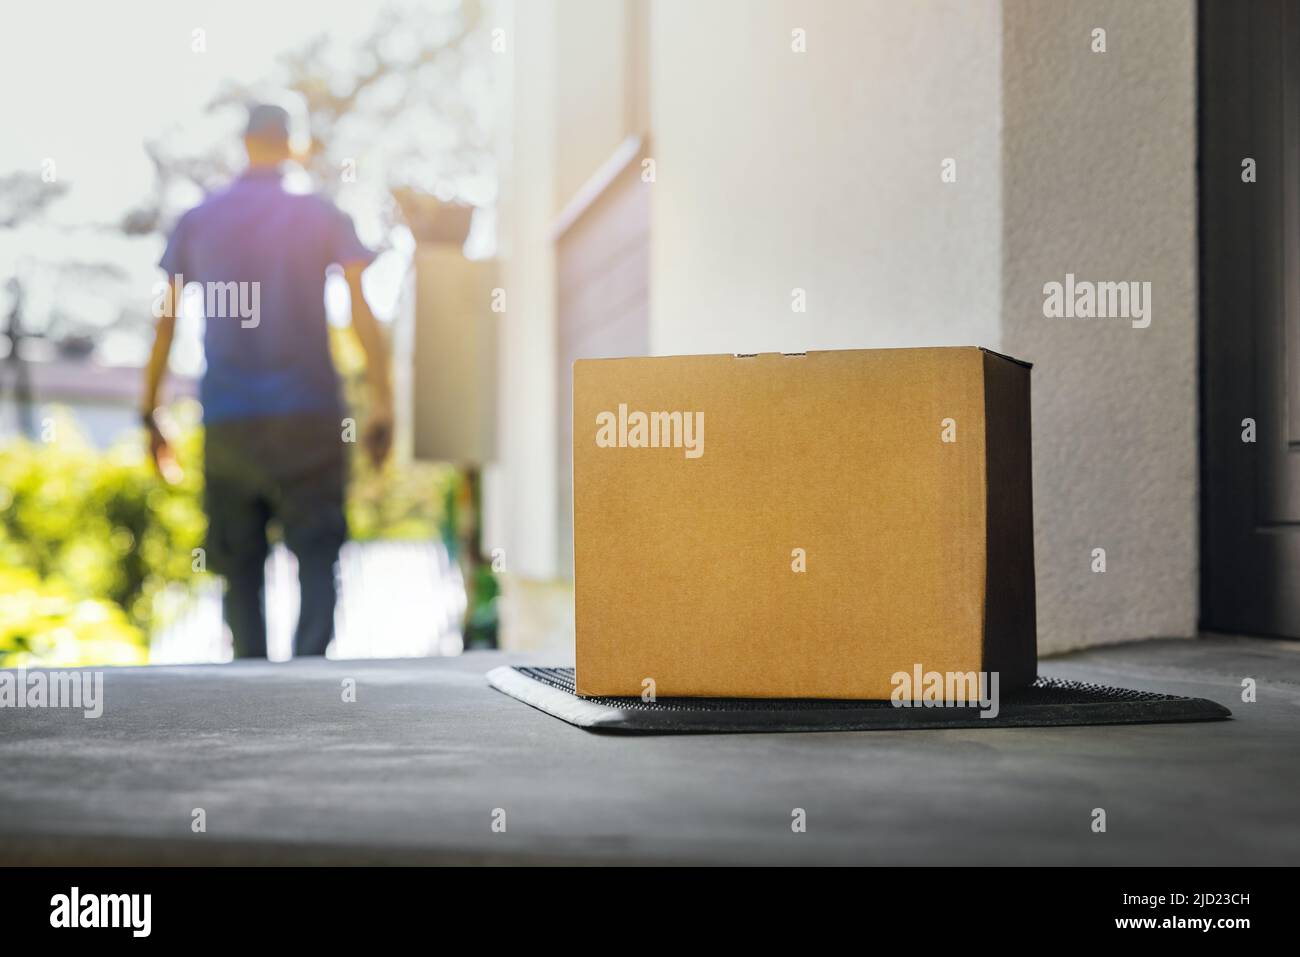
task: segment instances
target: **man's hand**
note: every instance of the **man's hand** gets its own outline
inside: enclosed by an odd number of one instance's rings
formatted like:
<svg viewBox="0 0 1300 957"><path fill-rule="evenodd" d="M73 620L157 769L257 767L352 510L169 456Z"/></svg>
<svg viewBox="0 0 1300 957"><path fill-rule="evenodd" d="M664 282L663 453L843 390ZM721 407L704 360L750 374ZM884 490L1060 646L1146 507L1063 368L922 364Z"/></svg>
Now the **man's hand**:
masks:
<svg viewBox="0 0 1300 957"><path fill-rule="evenodd" d="M371 410L363 433L362 442L375 469L381 468L390 453L394 434L394 417L390 403L378 403Z"/></svg>
<svg viewBox="0 0 1300 957"><path fill-rule="evenodd" d="M393 400L387 346L384 335L364 295L361 276L368 262L344 264L344 273L350 289L353 329L366 355L366 371L371 397L369 417L362 436L363 445L376 469L382 466L391 449L394 432Z"/></svg>
<svg viewBox="0 0 1300 957"><path fill-rule="evenodd" d="M150 356L145 368L144 392L142 398L142 421L148 433L149 451L157 473L167 484L177 484L183 477L169 440L171 430L160 422L160 414L156 407L161 383L165 375L175 329L175 307L183 290L181 281L177 278L166 284L158 315Z"/></svg>
<svg viewBox="0 0 1300 957"><path fill-rule="evenodd" d="M173 450L169 436L170 429L162 425L158 413L145 413L144 423L148 432L149 453L158 474L168 485L176 485L182 480L183 474Z"/></svg>

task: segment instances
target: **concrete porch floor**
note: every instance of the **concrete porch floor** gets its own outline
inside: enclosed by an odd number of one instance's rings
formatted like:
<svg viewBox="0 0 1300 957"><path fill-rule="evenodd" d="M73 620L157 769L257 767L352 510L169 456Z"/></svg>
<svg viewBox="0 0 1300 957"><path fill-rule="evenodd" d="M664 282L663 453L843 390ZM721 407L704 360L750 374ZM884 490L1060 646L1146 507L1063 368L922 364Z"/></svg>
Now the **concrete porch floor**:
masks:
<svg viewBox="0 0 1300 957"><path fill-rule="evenodd" d="M322 863L583 862L1201 864L1298 864L1300 854L1300 643L1215 637L1147 642L1086 651L1042 662L1042 673L1133 688L1211 698L1233 710L1233 720L1200 724L1064 728L673 737L603 737L575 729L488 688L482 675L501 663L565 663L552 658L494 653L402 661L316 661L122 669L105 673L105 714L91 721L69 710L0 709L0 863ZM1257 703L1241 702L1243 677L1257 679ZM1091 832L1092 808L1106 809L1107 833ZM807 833L792 833L791 812L806 809ZM356 703L342 702L342 681L356 679ZM206 834L190 830L195 808L206 811ZM491 829L498 808L505 811L505 833Z"/></svg>

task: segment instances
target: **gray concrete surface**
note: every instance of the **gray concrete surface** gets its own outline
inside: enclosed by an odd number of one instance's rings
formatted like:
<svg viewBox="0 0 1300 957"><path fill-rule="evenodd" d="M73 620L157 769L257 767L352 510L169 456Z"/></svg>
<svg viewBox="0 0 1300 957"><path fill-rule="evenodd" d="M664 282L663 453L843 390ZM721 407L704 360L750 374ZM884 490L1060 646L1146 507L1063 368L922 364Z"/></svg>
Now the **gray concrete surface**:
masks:
<svg viewBox="0 0 1300 957"><path fill-rule="evenodd" d="M105 714L95 721L65 710L0 710L0 863L723 862L1161 864L1300 864L1300 644L1213 637L1096 649L1043 663L1043 673L1215 699L1232 709L1235 719L1218 723L1116 727L629 738L594 735L563 724L486 687L482 674L509 658L498 654L404 661L324 661L119 669L105 674ZM1258 681L1258 702L1241 703L1241 678ZM1106 808L1108 832L1091 833L1091 811ZM791 832L791 811L807 810L807 833ZM194 808L206 810L207 833L190 830ZM356 679L357 702L342 703L341 683ZM496 808L506 811L506 833L490 830Z"/></svg>

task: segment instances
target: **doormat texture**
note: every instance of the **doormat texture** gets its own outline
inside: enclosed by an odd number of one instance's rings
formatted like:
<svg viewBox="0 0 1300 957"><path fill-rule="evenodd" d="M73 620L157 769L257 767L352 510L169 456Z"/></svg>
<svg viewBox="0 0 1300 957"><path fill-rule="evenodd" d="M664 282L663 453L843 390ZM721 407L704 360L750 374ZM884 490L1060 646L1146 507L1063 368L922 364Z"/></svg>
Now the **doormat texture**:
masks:
<svg viewBox="0 0 1300 957"><path fill-rule="evenodd" d="M498 667L486 675L492 687L535 708L575 726L599 732L630 733L694 733L904 730L908 729L1038 727L1207 721L1230 718L1230 710L1212 701L1040 676L1030 687L1002 696L998 716L983 719L978 708L934 707L894 707L890 702L811 699L662 698L652 703L637 698L609 697L582 698L575 694L573 667Z"/></svg>

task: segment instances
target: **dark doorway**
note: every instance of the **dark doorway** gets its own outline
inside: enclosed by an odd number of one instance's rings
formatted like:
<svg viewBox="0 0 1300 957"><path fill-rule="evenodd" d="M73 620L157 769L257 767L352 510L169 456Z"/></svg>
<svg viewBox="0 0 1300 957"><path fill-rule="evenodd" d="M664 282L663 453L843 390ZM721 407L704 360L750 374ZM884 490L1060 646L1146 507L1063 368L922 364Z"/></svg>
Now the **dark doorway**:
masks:
<svg viewBox="0 0 1300 957"><path fill-rule="evenodd" d="M1283 0L1202 0L1199 15L1199 161L1202 401L1201 620L1206 629L1300 638L1300 8Z"/></svg>

